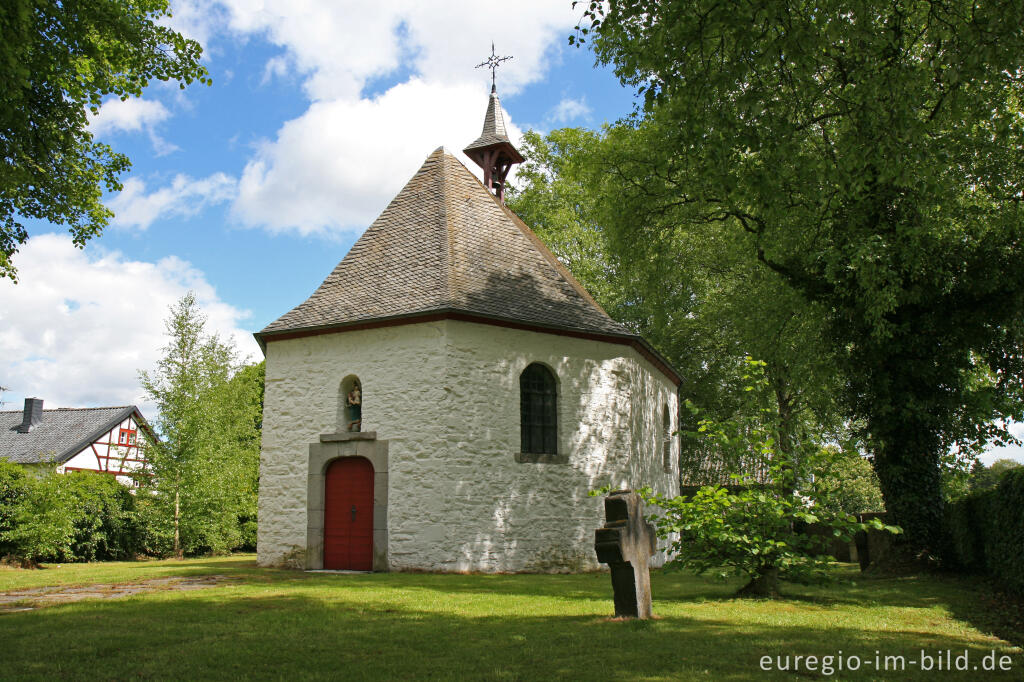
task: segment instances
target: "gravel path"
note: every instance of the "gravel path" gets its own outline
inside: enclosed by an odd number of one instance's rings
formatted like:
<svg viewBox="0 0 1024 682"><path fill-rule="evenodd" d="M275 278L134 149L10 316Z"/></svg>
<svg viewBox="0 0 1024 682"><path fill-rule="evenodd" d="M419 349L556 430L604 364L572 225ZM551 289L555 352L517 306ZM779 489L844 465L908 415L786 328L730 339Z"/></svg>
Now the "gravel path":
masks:
<svg viewBox="0 0 1024 682"><path fill-rule="evenodd" d="M56 586L18 590L0 593L0 613L32 610L40 607L74 602L86 599L112 599L161 590L170 590L183 591L210 588L234 579L221 575L210 575L195 577L177 577L157 578L139 582L115 584L96 584L80 586Z"/></svg>

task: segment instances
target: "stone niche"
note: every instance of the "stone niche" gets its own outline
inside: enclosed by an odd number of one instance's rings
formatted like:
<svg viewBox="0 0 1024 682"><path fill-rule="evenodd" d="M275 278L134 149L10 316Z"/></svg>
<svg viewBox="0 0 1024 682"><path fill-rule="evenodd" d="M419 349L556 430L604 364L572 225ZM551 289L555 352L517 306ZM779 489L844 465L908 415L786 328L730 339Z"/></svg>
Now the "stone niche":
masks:
<svg viewBox="0 0 1024 682"><path fill-rule="evenodd" d="M361 457L369 460L374 469L373 540L373 571L389 571L387 522L388 514L388 440L377 440L375 432L343 432L330 434L321 434L320 443L309 444L307 514L307 536L306 569L323 569L324 507L325 474L328 466L335 459L346 457Z"/></svg>

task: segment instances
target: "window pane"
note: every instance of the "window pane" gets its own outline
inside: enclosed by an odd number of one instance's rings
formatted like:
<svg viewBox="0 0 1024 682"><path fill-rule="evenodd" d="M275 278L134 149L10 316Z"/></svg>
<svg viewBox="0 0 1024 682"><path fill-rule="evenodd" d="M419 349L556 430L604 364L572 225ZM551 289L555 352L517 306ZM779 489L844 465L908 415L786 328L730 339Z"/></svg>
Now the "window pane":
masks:
<svg viewBox="0 0 1024 682"><path fill-rule="evenodd" d="M527 366L520 377L521 433L521 448L523 452L557 454L557 399L554 379L549 370L538 364Z"/></svg>

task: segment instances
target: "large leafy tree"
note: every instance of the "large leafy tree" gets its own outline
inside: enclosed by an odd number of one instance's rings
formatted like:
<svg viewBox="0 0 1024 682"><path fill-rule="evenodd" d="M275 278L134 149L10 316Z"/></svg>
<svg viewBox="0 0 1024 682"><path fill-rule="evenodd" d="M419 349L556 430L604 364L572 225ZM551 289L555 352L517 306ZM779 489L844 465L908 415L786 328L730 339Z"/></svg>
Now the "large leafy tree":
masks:
<svg viewBox="0 0 1024 682"><path fill-rule="evenodd" d="M651 341L686 376L680 395L717 419L729 419L743 411L747 356L762 358L783 433L781 448L791 453L797 433L830 440L841 439L845 427L833 399L837 378L829 347L823 342L821 317L775 273L747 259L750 237L743 232L729 233L710 226L685 230L674 229L676 216L669 206L652 215L636 204L633 190L622 186L619 164L647 143L638 131L615 128L601 133L579 129L558 129L543 137L531 131L525 134L522 149L528 160L519 171L508 201L611 315ZM686 483L722 482L733 467L711 450L707 439L686 436L681 469ZM636 240L635 230L639 214L658 238ZM696 429L696 420L688 410L681 414L685 434ZM652 177L644 190L652 190L656 181Z"/></svg>
<svg viewBox="0 0 1024 682"><path fill-rule="evenodd" d="M151 466L153 494L148 511L155 538L155 551L162 551L165 542L175 554L227 551L246 542L241 526L252 517L255 504L262 397L262 367L239 367L234 346L205 330L206 321L192 292L173 305L166 323L167 343L154 371L140 371L141 384L160 411L156 420L161 442L149 445L146 455Z"/></svg>
<svg viewBox="0 0 1024 682"><path fill-rule="evenodd" d="M16 277L11 257L28 236L21 220L30 217L68 226L78 247L101 232L112 214L101 202L102 192L120 190L118 178L130 165L128 158L95 141L87 127L87 110L97 112L104 95L139 96L150 80L177 80L182 87L196 79L208 82L206 69L199 64L202 48L159 22L170 14L167 0L4 0L0 5L0 277Z"/></svg>
<svg viewBox="0 0 1024 682"><path fill-rule="evenodd" d="M636 212L634 242L661 244L678 232L709 227L749 237L747 254L824 312L827 336L844 378L842 397L849 416L863 420L887 507L913 548L934 551L942 548L940 458L954 445L967 452L1000 433L993 420L1020 417L1024 400L1024 223L1021 205L1024 188L1024 30L1024 6L1017 0L975 3L962 0L781 2L763 0L735 3L630 0L590 5L576 38L592 41L599 60L613 64L620 79L644 94L644 105L630 125L644 142L610 171L621 177L622 203ZM647 219L672 212L675 229L665 232L664 222Z"/></svg>

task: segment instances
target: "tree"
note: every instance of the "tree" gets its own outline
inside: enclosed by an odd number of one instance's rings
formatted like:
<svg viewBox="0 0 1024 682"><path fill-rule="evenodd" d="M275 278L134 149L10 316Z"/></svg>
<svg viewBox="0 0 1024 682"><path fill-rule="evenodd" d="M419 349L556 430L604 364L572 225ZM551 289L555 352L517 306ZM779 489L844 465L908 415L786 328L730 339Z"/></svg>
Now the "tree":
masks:
<svg viewBox="0 0 1024 682"><path fill-rule="evenodd" d="M96 113L104 96L115 95L123 99L140 95L151 79L179 81L181 88L195 80L208 83L207 70L199 64L202 47L160 23L171 14L166 0L6 0L0 4L0 178L0 277L17 278L11 257L28 236L21 220L30 217L68 226L77 247L101 233L113 213L101 204L102 191L120 191L119 177L130 165L128 158L95 141L87 127L87 110Z"/></svg>
<svg viewBox="0 0 1024 682"><path fill-rule="evenodd" d="M969 487L972 492L990 490L996 487L1004 473L1009 470L1018 468L1022 466L1020 463L1010 459L1000 459L995 461L987 467L978 462L971 472L969 480Z"/></svg>
<svg viewBox="0 0 1024 682"><path fill-rule="evenodd" d="M612 64L621 80L644 94L643 109L618 128L638 145L604 171L619 178L622 209L636 212L631 240L659 248L680 233L715 225L722 233L748 236L747 259L778 275L785 284L822 313L828 343L843 377L841 398L849 419L862 422L889 513L905 530L908 549L940 555L943 546L940 458L953 447L969 455L994 438L1010 438L996 420L1024 417L1024 221L1021 214L1024 168L1021 104L1024 93L1024 37L1020 2L1005 0L977 4L959 0L916 2L661 3L650 0L591 5L575 39L592 40L599 61Z"/></svg>
<svg viewBox="0 0 1024 682"><path fill-rule="evenodd" d="M779 447L790 452L795 446L791 434L805 430L835 440L850 440L834 399L839 379L829 347L824 343L822 314L812 314L807 303L776 274L746 259L750 236L741 233L729 234L712 227L676 231L672 214L644 215L649 230L661 236L654 241L635 240L637 215L645 207L633 205L615 173L607 173L621 158L633 155L644 140L632 131L613 128L602 133L577 129L554 130L544 138L529 130L521 147L526 158L507 201L613 317L649 340L687 377L679 393L716 419L729 419L743 408L745 357L762 357L786 436ZM707 441L686 435L696 427L689 413L683 412L682 475L689 484L717 481L730 472ZM709 457L719 461L709 468Z"/></svg>
<svg viewBox="0 0 1024 682"><path fill-rule="evenodd" d="M238 371L235 348L215 335L206 333L205 321L193 293L189 292L172 307L166 323L168 342L154 372L140 371L140 380L150 399L156 403L160 413L155 421L161 440L147 448L147 456L153 475L154 496L148 509L160 546L160 527L167 528L171 548L176 556L204 551L227 551L241 542L238 519L243 490L252 488L251 473L253 454L250 435L248 449L241 448L236 418L252 422L252 399L242 400L239 394L244 381L232 382L232 376ZM258 462L258 438L255 456Z"/></svg>
<svg viewBox="0 0 1024 682"><path fill-rule="evenodd" d="M226 478L225 484L233 495L230 507L233 511L239 537L233 544L252 550L256 549L257 511L265 362L239 367L230 380L213 391L208 402L211 408L207 415L210 424L214 427L204 439L203 447L208 452L217 452L226 464L222 475Z"/></svg>
<svg viewBox="0 0 1024 682"><path fill-rule="evenodd" d="M846 450L827 445L820 454L819 459L820 463L813 472L815 476L814 486L816 496L829 511L846 514L858 514L868 512L885 512L884 503L876 474L870 461L854 450Z"/></svg>
<svg viewBox="0 0 1024 682"><path fill-rule="evenodd" d="M735 573L749 580L739 594L754 596L777 596L780 576L804 583L828 578L828 543L834 538L850 541L855 532L872 528L897 533L900 529L882 524L878 518L863 524L841 509L833 488L817 485L809 473L819 469L818 461L826 451L805 436L795 440L791 452L779 449L786 427L774 403L774 396L762 362L746 358L745 395L747 406L736 419L716 420L704 416L699 420L698 433L711 441L729 458L767 472L764 482L734 474L737 491L718 485L703 486L692 495L669 498L651 494L648 488L641 493L654 509L652 516L659 536L670 541L670 565L702 572L717 570L723 575ZM802 528L811 524L830 530L830 536L803 532ZM689 404L690 409L702 417L700 409Z"/></svg>

